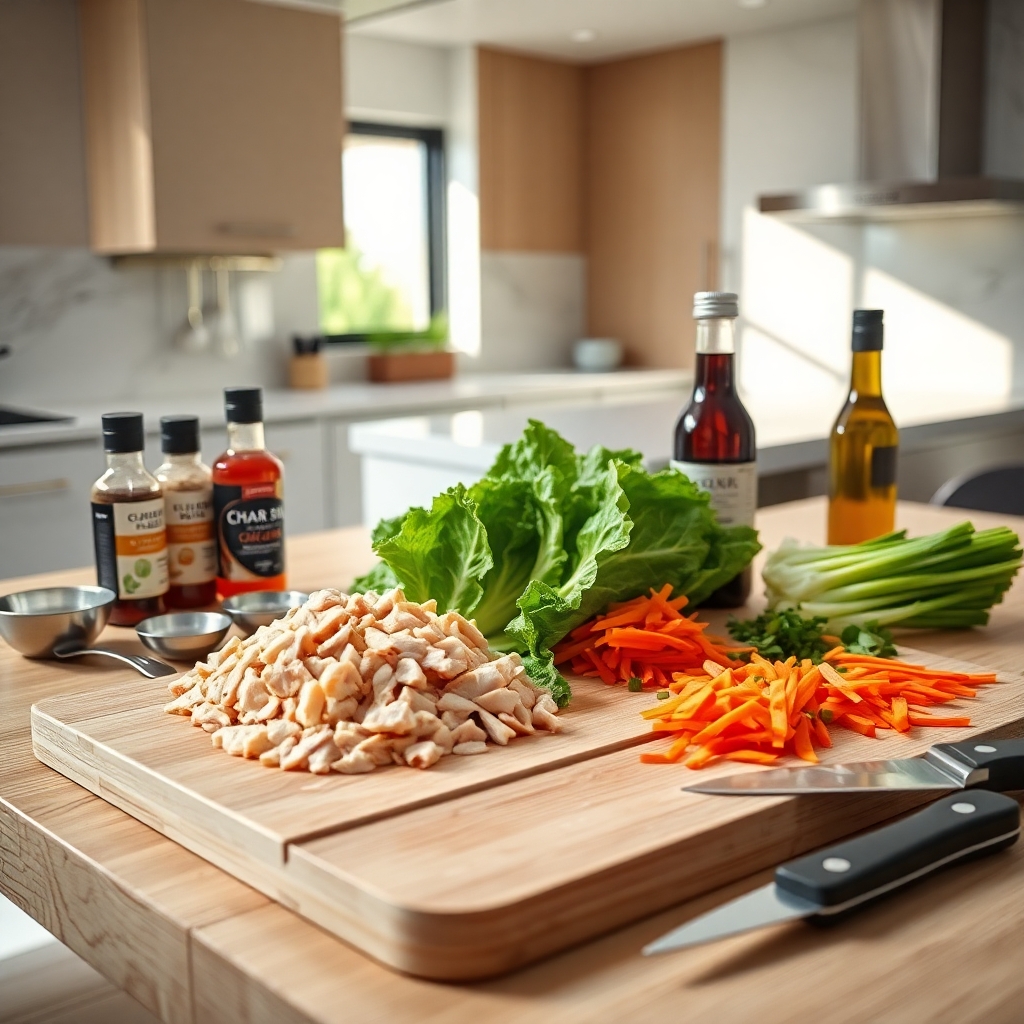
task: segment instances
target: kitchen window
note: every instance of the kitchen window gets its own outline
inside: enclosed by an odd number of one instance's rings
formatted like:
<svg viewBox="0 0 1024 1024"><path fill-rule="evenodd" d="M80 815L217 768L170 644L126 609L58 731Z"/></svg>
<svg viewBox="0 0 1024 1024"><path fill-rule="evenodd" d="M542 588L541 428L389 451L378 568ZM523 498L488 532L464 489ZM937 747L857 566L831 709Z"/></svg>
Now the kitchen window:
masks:
<svg viewBox="0 0 1024 1024"><path fill-rule="evenodd" d="M374 332L425 331L444 317L445 305L445 235L443 131L359 122L351 122L344 143L342 169L346 248L318 251L317 264L320 328L330 341L356 341Z"/></svg>

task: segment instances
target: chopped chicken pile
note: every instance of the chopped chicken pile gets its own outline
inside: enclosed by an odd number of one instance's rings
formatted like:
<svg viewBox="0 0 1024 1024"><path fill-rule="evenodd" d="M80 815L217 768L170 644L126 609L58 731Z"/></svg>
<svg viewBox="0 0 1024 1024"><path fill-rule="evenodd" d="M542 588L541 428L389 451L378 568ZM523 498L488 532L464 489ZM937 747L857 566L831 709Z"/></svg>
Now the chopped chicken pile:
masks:
<svg viewBox="0 0 1024 1024"><path fill-rule="evenodd" d="M391 763L427 769L446 754L470 755L488 751L488 741L503 746L516 736L560 730L556 704L548 692L532 684L518 655L493 653L474 624L455 612L436 614L436 603L409 603L401 590L349 595L330 589L314 593L306 603L242 641L236 638L168 686L175 699L164 708L168 713L190 716L192 723L211 733L213 743L233 755L259 759L264 765L324 774L332 770L347 774L364 773Z"/></svg>

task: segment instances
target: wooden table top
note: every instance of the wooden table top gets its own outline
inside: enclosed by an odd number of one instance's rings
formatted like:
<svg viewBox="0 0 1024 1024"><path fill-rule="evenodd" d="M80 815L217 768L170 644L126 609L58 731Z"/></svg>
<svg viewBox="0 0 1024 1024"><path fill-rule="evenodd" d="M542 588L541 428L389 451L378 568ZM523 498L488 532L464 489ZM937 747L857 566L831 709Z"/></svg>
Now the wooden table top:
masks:
<svg viewBox="0 0 1024 1024"><path fill-rule="evenodd" d="M721 901L764 883L769 874L754 876L503 978L467 986L434 983L396 975L37 762L31 752L29 705L44 697L130 680L133 674L94 659L70 663L30 662L3 645L0 654L0 889L114 983L168 1022L498 1021L633 1021L707 1017L728 1022L755 1018L764 1024L798 1021L1015 1022L1024 1003L1024 978L1016 951L1024 921L1024 842L1008 852L944 872L828 930L788 925L661 958L645 959L637 952L645 942ZM984 630L908 634L914 646L1017 674L1024 664L1024 588L1019 579ZM297 538L289 543L289 582L298 588L344 585L372 562L366 530L351 529ZM821 541L824 521L822 498L761 510L757 520L766 548L774 548L785 535ZM965 518L964 512L903 504L897 519L914 533L932 532ZM2 592L60 582L93 582L91 569L2 582ZM970 514L978 527L1006 523L1024 534L1024 519ZM102 639L138 651L132 632L110 628Z"/></svg>

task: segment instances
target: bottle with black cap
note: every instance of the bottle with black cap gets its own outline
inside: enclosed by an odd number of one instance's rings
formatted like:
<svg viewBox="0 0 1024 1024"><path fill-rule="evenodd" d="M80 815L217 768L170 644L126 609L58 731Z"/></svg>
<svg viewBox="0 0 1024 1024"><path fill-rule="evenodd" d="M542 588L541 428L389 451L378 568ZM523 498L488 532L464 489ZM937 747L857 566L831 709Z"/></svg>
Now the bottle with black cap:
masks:
<svg viewBox="0 0 1024 1024"><path fill-rule="evenodd" d="M135 412L119 412L102 415L103 442L108 468L93 486L91 494L93 530L98 582L118 595L109 620L113 625L133 625L150 616L162 613L168 585L164 499L160 483L146 470L143 461L144 437L143 415Z"/></svg>
<svg viewBox="0 0 1024 1024"><path fill-rule="evenodd" d="M694 391L675 427L673 467L682 472L710 496L710 503L722 526L753 526L757 499L756 445L754 425L738 394L736 386L734 324L739 311L736 293L706 291L695 293L693 315L697 322ZM738 607L745 603L751 589L751 570L749 565L742 573L719 588L703 603L715 607Z"/></svg>
<svg viewBox="0 0 1024 1024"><path fill-rule="evenodd" d="M169 607L185 609L202 607L214 603L216 596L217 548L214 530L213 488L210 468L201 462L199 421L197 416L180 415L161 417L161 445L164 461L154 473L164 492L170 584L166 598Z"/></svg>
<svg viewBox="0 0 1024 1024"><path fill-rule="evenodd" d="M228 448L213 464L213 490L218 556L217 593L222 598L249 591L285 590L283 482L283 467L280 461L266 450L262 417L262 393L259 387L225 388L225 404L228 434Z"/></svg>
<svg viewBox="0 0 1024 1024"><path fill-rule="evenodd" d="M883 346L883 310L860 309L853 312L851 384L848 398L836 421L830 437L828 543L841 545L858 543L875 538L893 530L895 520L898 431L882 396L881 375L881 354Z"/></svg>

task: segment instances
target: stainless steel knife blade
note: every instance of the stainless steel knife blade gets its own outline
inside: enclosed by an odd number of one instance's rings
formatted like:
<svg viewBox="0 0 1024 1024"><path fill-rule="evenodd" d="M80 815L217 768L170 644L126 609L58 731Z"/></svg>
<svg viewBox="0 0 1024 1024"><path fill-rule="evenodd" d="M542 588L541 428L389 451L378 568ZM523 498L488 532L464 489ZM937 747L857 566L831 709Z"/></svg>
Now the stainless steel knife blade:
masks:
<svg viewBox="0 0 1024 1024"><path fill-rule="evenodd" d="M1024 787L1024 740L978 740L952 744L936 744L923 757L832 765L819 765L755 771L715 778L684 787L685 791L719 795L794 795L842 792L853 793L879 791L952 791L977 786L1000 791Z"/></svg>
<svg viewBox="0 0 1024 1024"><path fill-rule="evenodd" d="M671 931L643 948L644 955L650 956L669 952L815 914L821 909L816 903L785 892L773 882L725 904Z"/></svg>
<svg viewBox="0 0 1024 1024"><path fill-rule="evenodd" d="M923 758L881 760L846 764L770 769L715 778L683 787L688 792L721 795L793 795L818 793L923 790L948 791L963 788L964 784Z"/></svg>

